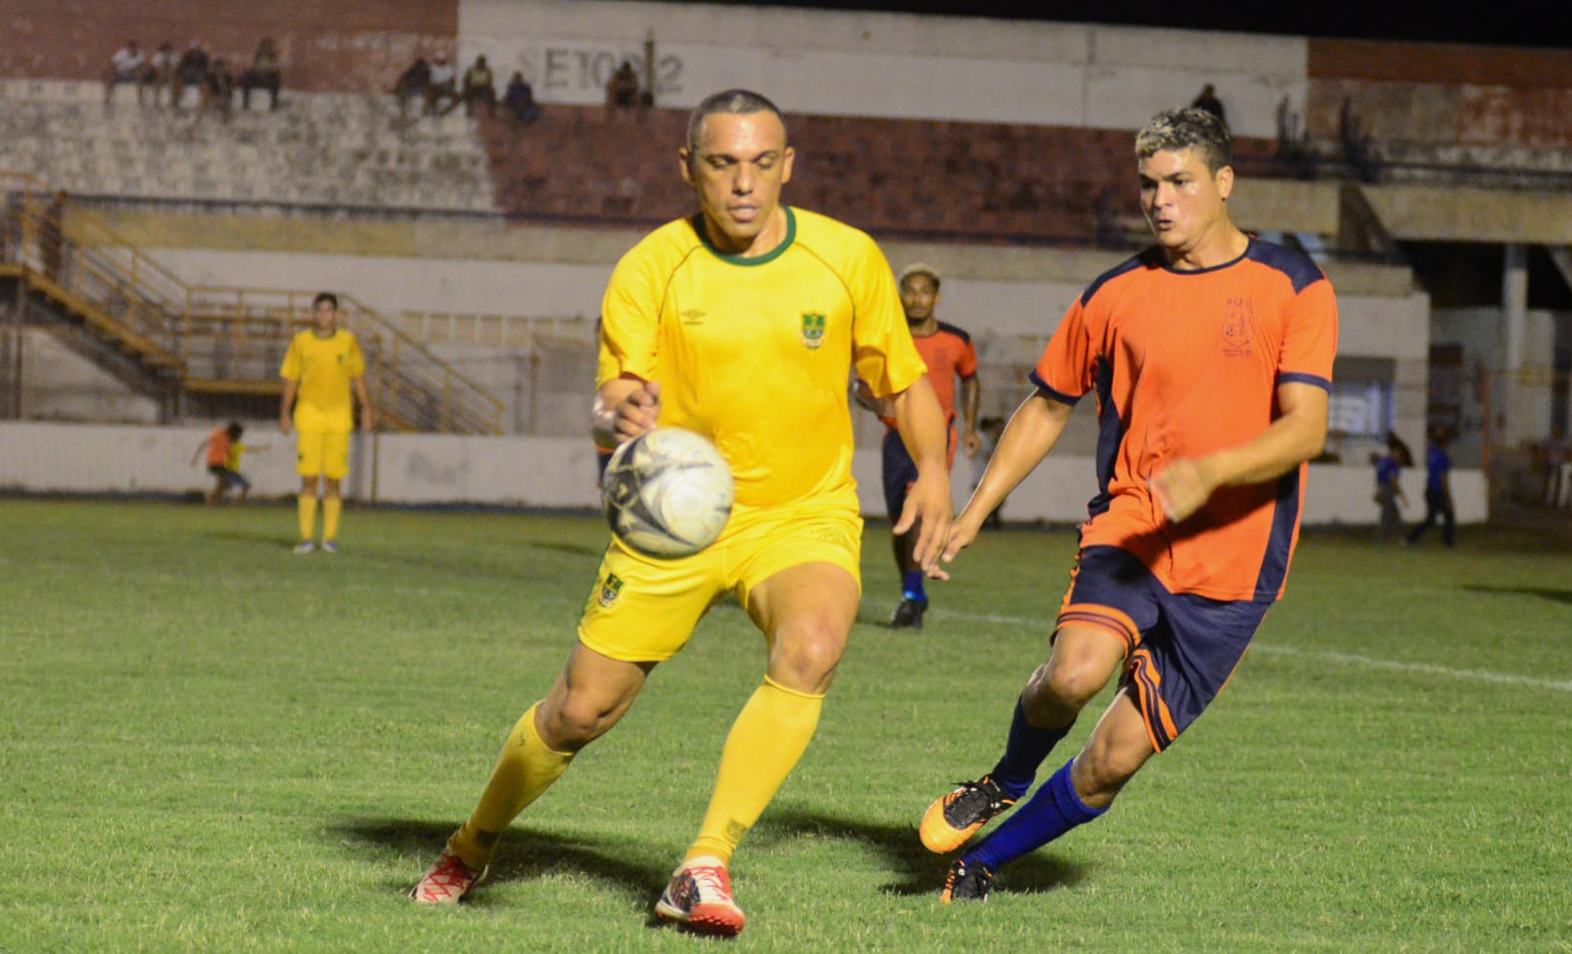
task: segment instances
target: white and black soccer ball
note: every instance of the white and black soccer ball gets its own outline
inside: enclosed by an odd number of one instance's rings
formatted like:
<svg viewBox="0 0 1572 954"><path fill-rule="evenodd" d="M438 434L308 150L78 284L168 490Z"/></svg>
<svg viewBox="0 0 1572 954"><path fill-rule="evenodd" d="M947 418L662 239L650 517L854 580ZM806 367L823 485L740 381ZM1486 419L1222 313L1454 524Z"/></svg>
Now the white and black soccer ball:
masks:
<svg viewBox="0 0 1572 954"><path fill-rule="evenodd" d="M622 444L608 462L602 482L602 505L612 531L625 545L643 554L660 558L684 557L702 551L719 537L730 515L734 499L734 481L728 464L711 442L699 434L679 428L665 427L652 430Z"/></svg>

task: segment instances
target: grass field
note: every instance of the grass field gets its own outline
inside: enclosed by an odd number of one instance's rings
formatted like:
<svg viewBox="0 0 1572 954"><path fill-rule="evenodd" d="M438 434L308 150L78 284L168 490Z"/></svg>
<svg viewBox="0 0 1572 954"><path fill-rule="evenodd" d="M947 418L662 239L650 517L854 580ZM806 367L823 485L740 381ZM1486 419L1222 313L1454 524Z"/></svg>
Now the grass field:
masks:
<svg viewBox="0 0 1572 954"><path fill-rule="evenodd" d="M0 499L0 951L484 952L688 950L704 942L654 924L648 910L699 822L725 730L762 673L762 644L736 606L717 607L681 656L660 668L627 718L515 824L491 880L461 909L415 909L401 894L473 804L506 730L557 674L605 538L591 517L349 510L340 555L291 556L292 508L209 509L185 504ZM919 635L885 628L894 588L884 525L872 524L865 552L865 608L810 751L741 849L732 871L750 923L737 949L788 952L1572 951L1572 553L1466 530L1459 549L1379 547L1351 534L1307 533L1284 600L1215 708L1136 780L1108 816L1007 869L986 905L937 905L945 861L920 849L914 822L934 795L993 764L1019 684L1045 652L1044 618L1058 604L1074 544L1071 532L1013 530L989 535L962 560ZM1085 717L1049 767L1073 754L1094 721Z"/></svg>

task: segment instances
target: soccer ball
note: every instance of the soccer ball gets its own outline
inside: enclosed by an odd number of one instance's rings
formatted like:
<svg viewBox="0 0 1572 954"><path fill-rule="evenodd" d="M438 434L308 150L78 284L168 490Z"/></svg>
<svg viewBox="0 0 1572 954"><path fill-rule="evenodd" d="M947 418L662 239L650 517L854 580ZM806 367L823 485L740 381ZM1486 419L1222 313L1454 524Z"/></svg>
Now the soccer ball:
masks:
<svg viewBox="0 0 1572 954"><path fill-rule="evenodd" d="M651 557L674 558L687 556L703 550L719 537L729 517L734 499L734 483L728 464L711 442L698 434L678 428L656 428L622 444L608 462L603 479L602 504L612 532L629 548Z"/></svg>

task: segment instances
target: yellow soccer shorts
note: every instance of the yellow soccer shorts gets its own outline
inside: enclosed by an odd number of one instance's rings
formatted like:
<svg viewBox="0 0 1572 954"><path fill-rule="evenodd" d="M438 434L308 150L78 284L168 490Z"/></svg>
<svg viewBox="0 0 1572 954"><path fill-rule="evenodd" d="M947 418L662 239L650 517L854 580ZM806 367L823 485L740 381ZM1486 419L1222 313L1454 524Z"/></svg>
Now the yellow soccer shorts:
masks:
<svg viewBox="0 0 1572 954"><path fill-rule="evenodd" d="M639 555L613 540L606 550L578 628L578 639L587 647L610 658L634 662L664 661L677 653L686 643L699 620L710 607L730 591L747 610L752 589L780 571L809 563L827 562L845 569L860 586L861 517L852 508L793 507L734 517L719 542L692 556L669 561Z"/></svg>
<svg viewBox="0 0 1572 954"><path fill-rule="evenodd" d="M304 477L321 476L336 480L344 478L348 473L348 460L351 431L297 431L297 473Z"/></svg>

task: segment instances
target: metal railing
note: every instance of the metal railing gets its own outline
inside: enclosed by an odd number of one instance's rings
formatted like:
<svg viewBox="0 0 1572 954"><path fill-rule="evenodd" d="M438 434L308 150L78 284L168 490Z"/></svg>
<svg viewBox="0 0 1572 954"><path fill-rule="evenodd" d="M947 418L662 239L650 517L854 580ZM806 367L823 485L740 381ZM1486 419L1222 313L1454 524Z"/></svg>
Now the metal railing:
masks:
<svg viewBox="0 0 1572 954"><path fill-rule="evenodd" d="M67 197L28 175L0 173L0 264L80 320L96 335L135 357L148 375L173 378L180 389L194 393L271 394L281 391L278 369L292 334L310 323L311 292L189 285ZM388 424L402 429L501 434L504 406L498 398L352 295L339 295L347 323L361 339L374 399Z"/></svg>

